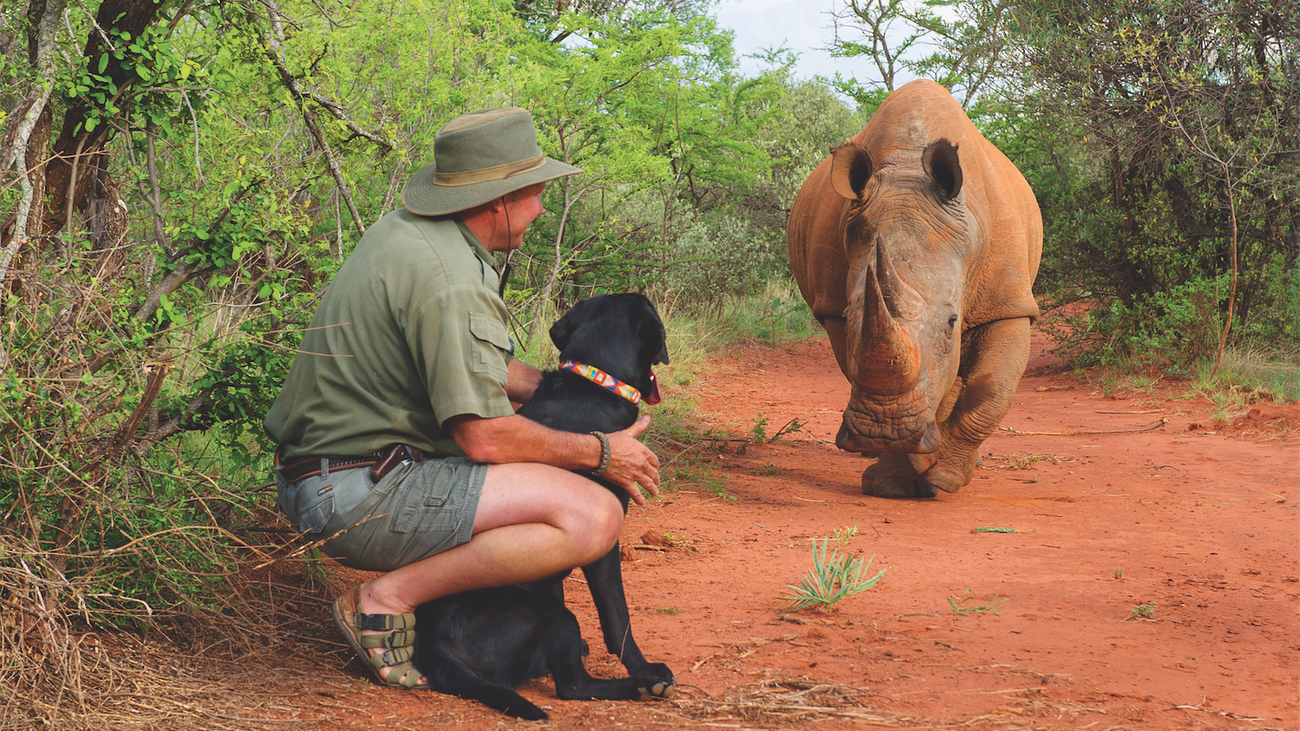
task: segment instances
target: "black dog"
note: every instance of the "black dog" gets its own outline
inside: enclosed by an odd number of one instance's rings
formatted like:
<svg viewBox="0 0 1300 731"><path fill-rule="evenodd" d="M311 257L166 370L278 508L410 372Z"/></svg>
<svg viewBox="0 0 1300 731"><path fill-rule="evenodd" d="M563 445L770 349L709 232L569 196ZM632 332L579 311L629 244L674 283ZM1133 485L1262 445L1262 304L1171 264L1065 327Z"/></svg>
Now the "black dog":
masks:
<svg viewBox="0 0 1300 731"><path fill-rule="evenodd" d="M587 651L576 617L564 606L562 582L569 572L529 584L465 592L421 605L416 611L416 636L413 662L435 690L478 701L513 716L534 720L548 719L547 714L512 690L529 680L549 674L554 678L557 695L565 699L638 699L670 695L676 678L666 665L647 661L633 640L622 582L619 545L583 570L597 609L607 651L618 656L631 677L611 680L591 678L582 663ZM659 395L652 364L669 362L663 325L653 305L642 294L601 295L579 302L551 327L550 334L564 361L575 361L598 368L637 389L647 403L658 403ZM572 371L548 371L531 399L518 412L555 429L574 432L616 432L631 426L637 419L638 405ZM620 487L601 482L618 495L626 512L629 495Z"/></svg>

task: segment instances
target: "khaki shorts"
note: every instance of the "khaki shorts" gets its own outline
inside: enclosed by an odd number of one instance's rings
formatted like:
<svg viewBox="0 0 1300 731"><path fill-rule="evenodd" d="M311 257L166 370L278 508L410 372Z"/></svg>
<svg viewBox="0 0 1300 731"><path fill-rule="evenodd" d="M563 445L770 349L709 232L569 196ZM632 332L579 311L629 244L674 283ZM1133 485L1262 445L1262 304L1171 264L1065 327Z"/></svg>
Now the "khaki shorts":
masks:
<svg viewBox="0 0 1300 731"><path fill-rule="evenodd" d="M488 466L459 456L398 465L377 484L370 477L368 468L339 469L290 484L277 474L279 508L312 540L324 540L322 551L345 566L366 571L390 571L469 542Z"/></svg>

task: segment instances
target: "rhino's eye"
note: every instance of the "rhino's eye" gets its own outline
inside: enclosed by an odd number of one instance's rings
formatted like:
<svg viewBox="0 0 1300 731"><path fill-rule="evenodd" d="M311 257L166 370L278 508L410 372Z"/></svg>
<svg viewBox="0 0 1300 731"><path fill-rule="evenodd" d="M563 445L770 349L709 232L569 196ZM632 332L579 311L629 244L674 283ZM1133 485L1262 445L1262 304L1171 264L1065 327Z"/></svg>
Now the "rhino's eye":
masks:
<svg viewBox="0 0 1300 731"><path fill-rule="evenodd" d="M954 314L955 315L951 315L948 321L948 326L951 332L954 328L958 320L958 316Z"/></svg>

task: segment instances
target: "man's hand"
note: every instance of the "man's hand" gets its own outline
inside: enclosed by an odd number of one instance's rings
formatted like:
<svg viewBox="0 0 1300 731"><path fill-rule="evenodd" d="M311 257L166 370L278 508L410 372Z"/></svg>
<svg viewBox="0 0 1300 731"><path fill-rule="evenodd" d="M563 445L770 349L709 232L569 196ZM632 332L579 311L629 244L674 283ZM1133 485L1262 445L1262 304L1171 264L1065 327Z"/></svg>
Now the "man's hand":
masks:
<svg viewBox="0 0 1300 731"><path fill-rule="evenodd" d="M648 499L642 492L641 488L653 495L658 495L659 474L658 470L659 462L657 456L647 447L635 438L649 426L650 416L644 416L630 427L622 431L608 434L611 453L610 465L602 476L603 479L619 486L627 492L633 501L640 505L645 505Z"/></svg>

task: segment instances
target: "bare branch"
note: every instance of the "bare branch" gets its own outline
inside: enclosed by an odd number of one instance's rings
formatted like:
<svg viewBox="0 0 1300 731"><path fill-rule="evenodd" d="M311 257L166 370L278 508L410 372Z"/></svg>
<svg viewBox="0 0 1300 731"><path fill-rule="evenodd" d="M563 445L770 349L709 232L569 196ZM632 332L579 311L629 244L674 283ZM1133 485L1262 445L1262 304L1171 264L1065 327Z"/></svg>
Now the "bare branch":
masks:
<svg viewBox="0 0 1300 731"><path fill-rule="evenodd" d="M364 235L366 228L330 146L316 119L315 111L306 101L312 98L311 94L303 90L297 79L289 70L283 56L284 30L278 6L271 0L262 0L263 5L267 8L272 33L266 39L266 55L278 72L282 81L296 99L304 121L316 142L322 148L328 167L335 182L340 195L345 201L354 221L355 227L360 235Z"/></svg>

